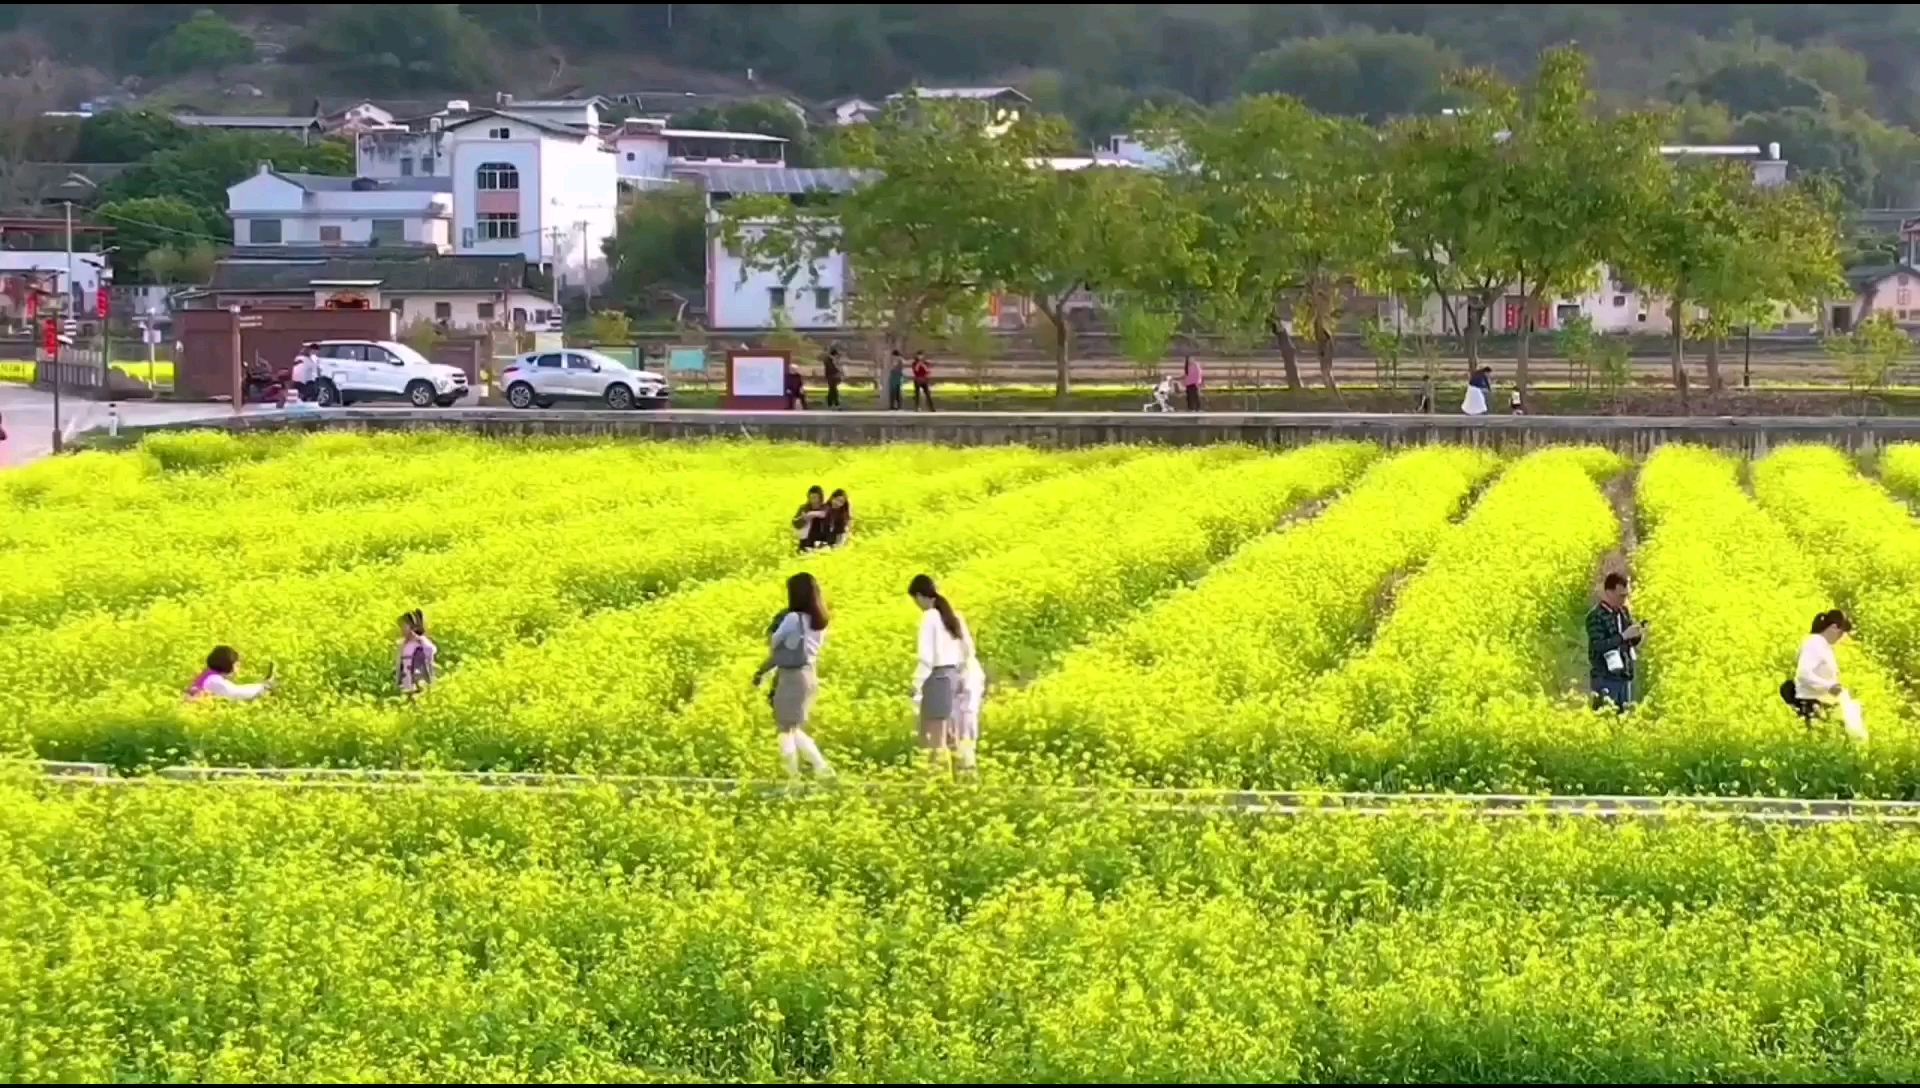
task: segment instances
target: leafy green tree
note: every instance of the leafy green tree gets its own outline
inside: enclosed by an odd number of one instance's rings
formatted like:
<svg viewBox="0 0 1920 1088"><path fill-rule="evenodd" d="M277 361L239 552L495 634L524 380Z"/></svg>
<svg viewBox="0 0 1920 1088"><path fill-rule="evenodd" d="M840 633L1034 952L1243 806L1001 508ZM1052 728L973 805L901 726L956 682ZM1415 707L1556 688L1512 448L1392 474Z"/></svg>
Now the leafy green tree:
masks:
<svg viewBox="0 0 1920 1088"><path fill-rule="evenodd" d="M204 71L214 72L251 61L255 52L253 40L232 23L213 10L202 8L156 41L148 53L148 64L151 70L165 74Z"/></svg>
<svg viewBox="0 0 1920 1088"><path fill-rule="evenodd" d="M1296 39L1253 57L1239 82L1242 93L1291 95L1320 111L1377 120L1432 108L1443 96L1443 76L1459 63L1455 57L1426 38L1416 35L1362 31L1335 36Z"/></svg>
<svg viewBox="0 0 1920 1088"><path fill-rule="evenodd" d="M94 114L80 125L74 156L76 161L90 163L116 163L137 162L157 153L181 146L193 139L193 132L164 113L150 110L113 110Z"/></svg>
<svg viewBox="0 0 1920 1088"><path fill-rule="evenodd" d="M282 170L340 175L352 173L353 151L344 141L329 140L306 144L287 136L224 132L200 133L182 145L158 152L105 185L103 195L110 202L152 197L175 198L191 206L199 216L198 232L211 238L229 237L226 189L256 171L260 163L269 162Z"/></svg>
<svg viewBox="0 0 1920 1088"><path fill-rule="evenodd" d="M342 4L328 6L301 37L296 54L328 64L336 74L360 81L368 91L385 91L477 86L492 81L496 72L492 44L485 29L465 15L459 4Z"/></svg>
<svg viewBox="0 0 1920 1088"><path fill-rule="evenodd" d="M602 309L594 312L588 320L589 335L595 345L602 346L616 345L621 346L633 344L632 321L628 314L619 310Z"/></svg>
<svg viewBox="0 0 1920 1088"><path fill-rule="evenodd" d="M1754 59L1737 61L1723 66L1694 83L1692 90L1709 100L1721 102L1736 116L1793 108L1821 109L1824 101L1821 89L1814 83L1788 70L1786 66L1776 61Z"/></svg>
<svg viewBox="0 0 1920 1088"><path fill-rule="evenodd" d="M1891 315L1879 312L1859 322L1849 334L1827 337L1823 346L1840 366L1850 389L1862 398L1863 409L1866 395L1884 390L1890 382L1895 368L1912 348L1912 341L1906 332L1897 325Z"/></svg>
<svg viewBox="0 0 1920 1088"><path fill-rule="evenodd" d="M1123 297L1115 301L1112 310L1116 332L1124 355L1133 363L1140 378L1150 384L1167 354L1180 323L1179 312L1157 306L1153 300Z"/></svg>
<svg viewBox="0 0 1920 1088"><path fill-rule="evenodd" d="M114 230L113 239L117 247L112 257L116 275L131 280L147 269L148 255L158 249L172 252L170 269L174 275L180 274L180 249L202 238L205 232L205 222L199 209L180 197L156 196L110 201L95 209L95 215Z"/></svg>
<svg viewBox="0 0 1920 1088"><path fill-rule="evenodd" d="M1509 201L1501 234L1501 260L1511 268L1524 304L1516 362L1516 388L1523 401L1530 389L1531 334L1544 301L1584 288L1603 259L1627 250L1640 213L1657 194L1663 164L1657 148L1662 119L1650 113L1601 113L1588 83L1588 58L1573 48L1559 48L1545 54L1534 82L1522 91L1484 73L1463 82L1475 109L1485 109L1501 120L1506 136L1500 143L1499 184Z"/></svg>
<svg viewBox="0 0 1920 1088"><path fill-rule="evenodd" d="M1736 141L1762 144L1780 142L1796 177L1823 177L1836 184L1849 200L1862 206L1871 202L1876 175L1875 164L1858 125L1824 110L1799 107L1744 116L1737 124L1732 135Z"/></svg>
<svg viewBox="0 0 1920 1088"><path fill-rule="evenodd" d="M700 193L690 188L676 188L639 193L619 214L616 233L602 244L609 271L609 293L630 308L645 307L655 292L665 291L684 296L700 292L705 281L707 232L705 202Z"/></svg>

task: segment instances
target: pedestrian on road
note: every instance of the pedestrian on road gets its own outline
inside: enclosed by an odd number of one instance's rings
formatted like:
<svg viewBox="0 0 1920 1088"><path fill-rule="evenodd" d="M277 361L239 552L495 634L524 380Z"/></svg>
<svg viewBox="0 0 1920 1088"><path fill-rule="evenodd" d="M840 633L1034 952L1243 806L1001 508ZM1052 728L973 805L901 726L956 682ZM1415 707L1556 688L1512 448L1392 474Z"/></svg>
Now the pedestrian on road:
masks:
<svg viewBox="0 0 1920 1088"><path fill-rule="evenodd" d="M1465 398L1462 405L1463 414L1476 416L1488 414L1492 400L1492 372L1490 367L1482 366L1471 373Z"/></svg>
<svg viewBox="0 0 1920 1088"><path fill-rule="evenodd" d="M438 648L428 636L423 611L416 609L402 615L399 620L400 640L396 655L396 680L399 690L410 699L431 684L434 679Z"/></svg>
<svg viewBox="0 0 1920 1088"><path fill-rule="evenodd" d="M822 359L823 370L828 389L826 403L827 408L841 408L840 386L843 378L843 370L840 354L841 350L839 344L833 344Z"/></svg>
<svg viewBox="0 0 1920 1088"><path fill-rule="evenodd" d="M789 361L785 376L785 397L787 410L807 409L804 378L796 365Z"/></svg>
<svg viewBox="0 0 1920 1088"><path fill-rule="evenodd" d="M245 685L233 682L232 677L238 666L241 657L230 646L221 645L215 647L207 656L205 668L188 688L186 694L187 701L199 701L208 697L240 702L253 701L272 691L276 682L276 667L270 663L266 677L260 683Z"/></svg>
<svg viewBox="0 0 1920 1088"><path fill-rule="evenodd" d="M799 758L804 755L817 777L832 777L833 771L806 729L818 691L817 662L824 645L829 618L822 590L813 575L802 571L787 579L787 608L775 620L769 632L770 653L752 678L756 689L769 672L775 676L769 698L778 732L781 761L790 778L799 776Z"/></svg>
<svg viewBox="0 0 1920 1088"><path fill-rule="evenodd" d="M901 352L896 348L891 353L887 378L889 410L897 411L904 409L903 395L906 378L907 364Z"/></svg>
<svg viewBox="0 0 1920 1088"><path fill-rule="evenodd" d="M1794 678L1782 685L1780 694L1805 721L1810 723L1840 703L1846 693L1841 683L1835 646L1852 631L1851 622L1842 611L1836 609L1819 613L1812 622L1811 632L1800 646Z"/></svg>
<svg viewBox="0 0 1920 1088"><path fill-rule="evenodd" d="M972 690L973 672L977 669L971 637L962 619L937 588L931 576L922 573L912 579L907 591L923 612L917 643L917 660L912 694L918 712L920 745L928 754L930 768L937 771L950 752L957 772L973 770L978 733L978 705ZM984 673L979 676L979 698L984 699Z"/></svg>
<svg viewBox="0 0 1920 1088"><path fill-rule="evenodd" d="M915 410L918 412L923 395L928 413L935 410L931 386L931 368L923 350L915 352L912 367L915 401Z"/></svg>
<svg viewBox="0 0 1920 1088"><path fill-rule="evenodd" d="M1629 579L1619 571L1605 575L1600 599L1587 614L1585 623L1588 646L1593 709L1600 709L1609 704L1621 712L1631 709L1634 701L1633 689L1638 650L1645 637L1645 627L1634 620L1628 607Z"/></svg>
<svg viewBox="0 0 1920 1088"><path fill-rule="evenodd" d="M1204 376L1201 364L1189 353L1185 358L1183 373L1183 381L1185 392L1186 407L1188 411L1197 412L1201 410L1201 392L1204 382Z"/></svg>

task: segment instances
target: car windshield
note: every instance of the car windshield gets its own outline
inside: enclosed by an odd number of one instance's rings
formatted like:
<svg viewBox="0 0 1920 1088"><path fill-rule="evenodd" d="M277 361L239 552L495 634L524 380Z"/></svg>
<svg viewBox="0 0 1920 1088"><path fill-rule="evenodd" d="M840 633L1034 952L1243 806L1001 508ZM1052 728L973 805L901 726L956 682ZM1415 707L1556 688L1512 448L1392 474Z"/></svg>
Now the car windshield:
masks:
<svg viewBox="0 0 1920 1088"><path fill-rule="evenodd" d="M387 342L382 345L404 363L417 366L431 365L431 361L412 347L401 343Z"/></svg>

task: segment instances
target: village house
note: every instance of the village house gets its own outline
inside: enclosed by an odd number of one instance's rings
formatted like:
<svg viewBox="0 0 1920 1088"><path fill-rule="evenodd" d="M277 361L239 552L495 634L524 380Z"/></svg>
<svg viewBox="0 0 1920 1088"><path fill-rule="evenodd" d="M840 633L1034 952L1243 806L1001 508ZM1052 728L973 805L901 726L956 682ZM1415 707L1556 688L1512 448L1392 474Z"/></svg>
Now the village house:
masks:
<svg viewBox="0 0 1920 1088"><path fill-rule="evenodd" d="M535 269L519 254L499 256L460 256L382 251L369 255L316 252L294 253L239 246L233 254L218 261L209 285L184 297L189 308L308 309L391 310L399 327L425 320L446 331L520 330L544 328L558 308Z"/></svg>
<svg viewBox="0 0 1920 1088"><path fill-rule="evenodd" d="M450 250L453 209L451 177L346 177L280 172L263 163L256 174L228 188L229 212L235 242L252 246L312 247L317 246L417 245L444 252Z"/></svg>
<svg viewBox="0 0 1920 1088"><path fill-rule="evenodd" d="M600 136L593 106L587 105L573 122L500 109L483 109L446 122L441 129L453 192L453 252L468 255L521 254L530 264L547 267L562 286L598 285L606 276L603 243L615 234L619 183L615 153Z"/></svg>

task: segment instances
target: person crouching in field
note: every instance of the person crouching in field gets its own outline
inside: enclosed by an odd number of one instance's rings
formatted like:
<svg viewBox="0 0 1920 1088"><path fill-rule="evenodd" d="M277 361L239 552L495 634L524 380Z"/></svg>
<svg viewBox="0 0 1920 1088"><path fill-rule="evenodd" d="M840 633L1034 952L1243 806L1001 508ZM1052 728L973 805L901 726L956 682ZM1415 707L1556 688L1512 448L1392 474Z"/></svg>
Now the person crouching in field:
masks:
<svg viewBox="0 0 1920 1088"><path fill-rule="evenodd" d="M1634 681L1639 647L1645 636L1644 627L1635 621L1628 608L1629 581L1623 573L1611 572L1605 576L1600 599L1587 614L1585 623L1587 636L1593 706L1597 710L1609 703L1622 712L1630 709L1634 701Z"/></svg>
<svg viewBox="0 0 1920 1088"><path fill-rule="evenodd" d="M1852 631L1851 621L1838 609L1819 613L1812 622L1811 632L1800 646L1794 678L1782 684L1780 694L1804 721L1811 723L1815 717L1839 704L1845 693L1839 677L1839 667L1834 647Z"/></svg>
<svg viewBox="0 0 1920 1088"><path fill-rule="evenodd" d="M428 636L423 612L417 609L401 615L399 623L400 639L396 659L396 682L401 693L411 698L431 684L434 678L438 648Z"/></svg>
<svg viewBox="0 0 1920 1088"><path fill-rule="evenodd" d="M266 677L261 683L243 685L233 682L232 676L239 664L240 655L230 647L222 645L215 647L208 655L205 668L188 688L186 694L187 701L195 702L208 698L245 702L255 700L272 691L275 685L275 667L270 663Z"/></svg>
<svg viewBox="0 0 1920 1088"><path fill-rule="evenodd" d="M818 690L816 665L824 643L829 618L822 590L813 575L801 571L787 579L787 608L775 620L769 633L770 653L752 678L756 689L769 672L776 676L769 696L778 732L782 762L790 778L799 776L799 757L804 754L817 777L831 777L833 772L812 738L805 731Z"/></svg>
<svg viewBox="0 0 1920 1088"><path fill-rule="evenodd" d="M919 632L913 698L918 711L920 744L928 754L930 769L938 770L946 753L952 752L956 771L972 771L975 766L980 706L985 694L985 676L978 663L972 638L963 620L937 588L931 576L922 573L912 578L907 592L924 613Z"/></svg>

